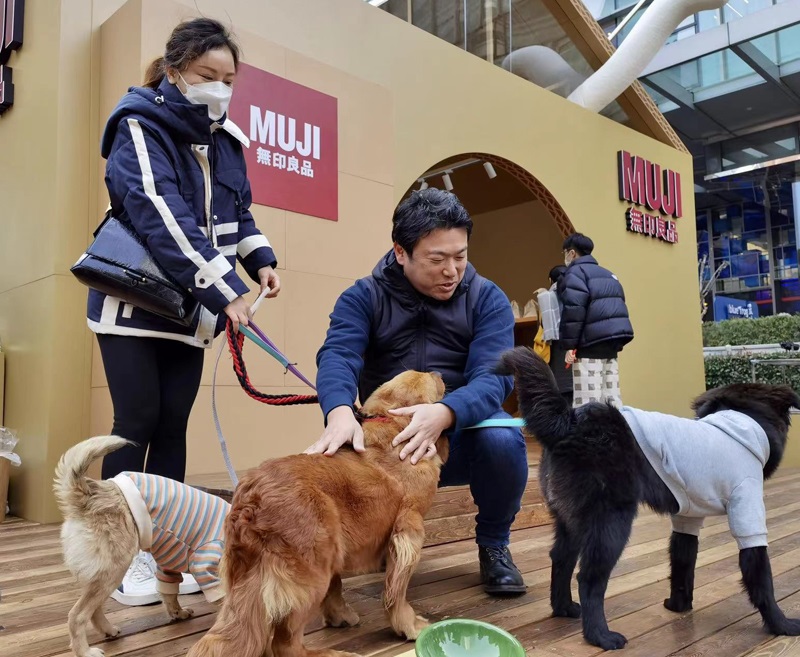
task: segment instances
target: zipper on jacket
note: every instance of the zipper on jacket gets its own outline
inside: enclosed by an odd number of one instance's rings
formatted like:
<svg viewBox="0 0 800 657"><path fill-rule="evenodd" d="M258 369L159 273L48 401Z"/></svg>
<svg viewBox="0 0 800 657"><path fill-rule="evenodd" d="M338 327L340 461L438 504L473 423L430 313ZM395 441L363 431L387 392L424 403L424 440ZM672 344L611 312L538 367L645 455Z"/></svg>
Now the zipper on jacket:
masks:
<svg viewBox="0 0 800 657"><path fill-rule="evenodd" d="M212 244L217 247L216 221L217 217L214 211L214 207L213 180L211 176L217 156L217 146L216 133L212 133L210 149L209 164L209 174L208 189L209 199L208 218L209 228L213 235Z"/></svg>
<svg viewBox="0 0 800 657"><path fill-rule="evenodd" d="M427 306L422 302L420 315L422 319L421 328L419 332L417 348L417 371L423 372L426 371L425 363L426 359L426 348L427 326Z"/></svg>
<svg viewBox="0 0 800 657"><path fill-rule="evenodd" d="M217 243L217 238L212 218L213 196L211 173L211 159L214 142L213 137L210 145L192 145L192 150L203 174L204 184L204 203L205 221L208 233L208 239L216 249ZM196 337L201 340L204 346L208 347L213 340L217 320L217 316L201 306L199 310L199 316Z"/></svg>
<svg viewBox="0 0 800 657"><path fill-rule="evenodd" d="M193 145L192 148L203 174L204 184L204 201L205 221L208 233L208 237L212 245L216 247L216 236L211 214L212 202L211 171L210 158L211 146Z"/></svg>

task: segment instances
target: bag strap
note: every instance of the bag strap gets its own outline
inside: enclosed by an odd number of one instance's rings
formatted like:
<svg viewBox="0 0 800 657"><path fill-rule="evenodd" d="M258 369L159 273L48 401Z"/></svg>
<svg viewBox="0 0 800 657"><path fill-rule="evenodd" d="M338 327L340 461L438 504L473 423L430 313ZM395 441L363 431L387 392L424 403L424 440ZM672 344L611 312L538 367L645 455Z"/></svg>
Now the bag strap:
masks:
<svg viewBox="0 0 800 657"><path fill-rule="evenodd" d="M112 210L110 202L103 218L93 233L93 237L97 237L100 232L107 222L114 217Z"/></svg>

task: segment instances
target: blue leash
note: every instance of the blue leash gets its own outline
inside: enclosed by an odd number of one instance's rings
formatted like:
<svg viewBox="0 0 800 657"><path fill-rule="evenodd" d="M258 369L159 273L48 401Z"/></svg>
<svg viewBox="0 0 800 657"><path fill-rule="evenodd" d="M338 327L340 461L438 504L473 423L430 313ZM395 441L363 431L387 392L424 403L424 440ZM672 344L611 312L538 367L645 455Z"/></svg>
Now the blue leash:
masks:
<svg viewBox="0 0 800 657"><path fill-rule="evenodd" d="M488 419L466 428L467 430L476 429L498 427L518 427L523 428L525 425L525 421L521 418L498 418L496 419Z"/></svg>

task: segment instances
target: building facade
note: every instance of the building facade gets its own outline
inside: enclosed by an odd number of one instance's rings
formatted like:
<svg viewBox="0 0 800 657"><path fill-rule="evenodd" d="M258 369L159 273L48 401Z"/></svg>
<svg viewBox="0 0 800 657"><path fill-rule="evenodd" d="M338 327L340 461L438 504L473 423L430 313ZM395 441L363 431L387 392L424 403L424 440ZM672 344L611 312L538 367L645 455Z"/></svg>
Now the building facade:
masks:
<svg viewBox="0 0 800 657"><path fill-rule="evenodd" d="M707 319L726 319L730 308L749 307L753 316L800 312L800 285L798 278L797 223L800 209L800 4L797 0L731 0L722 9L703 12L686 19L670 38L669 43L646 70L641 80L694 156L698 260L709 263L702 273L705 280L717 272ZM594 2L593 11L611 40L619 45L651 3L626 0Z"/></svg>
<svg viewBox="0 0 800 657"><path fill-rule="evenodd" d="M366 274L390 247L391 217L397 202L423 178L441 185L444 171L476 220L470 259L521 304L546 282L547 270L562 261L561 240L574 229L594 238L597 257L623 280L637 337L622 355L622 389L628 404L689 416L689 400L704 388L700 327L696 291L692 158L638 83L625 91L606 115L592 113L502 68L500 23L509 17L498 12L496 30L476 55L361 0L229 0L200 3L201 12L230 24L241 42L246 73L234 94L238 123L252 142L247 154L256 222L275 247L284 288L278 300L263 303L256 322L311 379L336 296ZM51 490L53 470L64 449L87 437L110 431L112 410L100 357L85 318L86 290L68 272L89 242L107 204L99 142L106 118L130 85L140 84L147 65L160 54L175 23L199 14L195 0L55 0L48 2L5 0L24 9L24 41L2 61L13 74L14 102L0 117L0 191L3 237L0 241L0 337L7 360L3 423L19 432L23 467L12 474L11 512L39 521L59 519ZM256 403L241 390L224 356L217 376L216 403L235 467L252 467L264 459L301 451L318 438L324 425L317 407L275 408ZM579 0L544 0L532 3L525 33L542 35L588 75L608 60L611 47ZM620 159L623 152L652 167L680 174L682 217L676 218L620 195ZM208 352L201 388L189 423L188 474L223 471L209 402L218 341ZM270 145L271 116L320 129L320 161ZM309 392L265 354L245 349L251 383L266 393ZM311 180L324 186L324 207L312 207L301 194L278 194ZM659 225L676 222L677 243L659 239ZM445 2L406 2L416 13Z"/></svg>

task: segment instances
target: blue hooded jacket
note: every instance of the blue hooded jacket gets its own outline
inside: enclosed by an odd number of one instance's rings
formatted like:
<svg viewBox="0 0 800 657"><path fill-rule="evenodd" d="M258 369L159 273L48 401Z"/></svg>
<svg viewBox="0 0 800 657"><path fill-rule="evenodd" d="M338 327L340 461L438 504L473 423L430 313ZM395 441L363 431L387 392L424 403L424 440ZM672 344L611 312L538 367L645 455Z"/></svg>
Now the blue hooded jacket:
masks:
<svg viewBox="0 0 800 657"><path fill-rule="evenodd" d="M127 217L161 266L197 298L201 306L191 326L185 327L91 289L88 302L88 326L97 333L167 338L206 348L225 325L224 307L250 289L235 271L236 258L255 282L259 268L278 264L268 240L259 231L250 212L251 194L243 152L250 142L238 127L225 117L214 123L209 119L206 106L189 103L178 88L164 79L157 90L132 87L110 116L102 139L101 154L107 160L105 180L113 212Z"/></svg>
<svg viewBox="0 0 800 657"><path fill-rule="evenodd" d="M358 281L341 295L335 305L326 339L317 356L317 385L321 407L325 418L332 409L343 405L352 406L358 396L362 402L380 385L406 369L441 372L448 391L442 403L451 408L456 417L455 430L470 426L497 413L513 388L512 378L495 375L493 370L501 354L514 346L514 317L507 297L495 284L479 276L472 265L468 264L464 277L449 301L438 301L418 293L406 278L392 250L376 266L371 276Z"/></svg>

